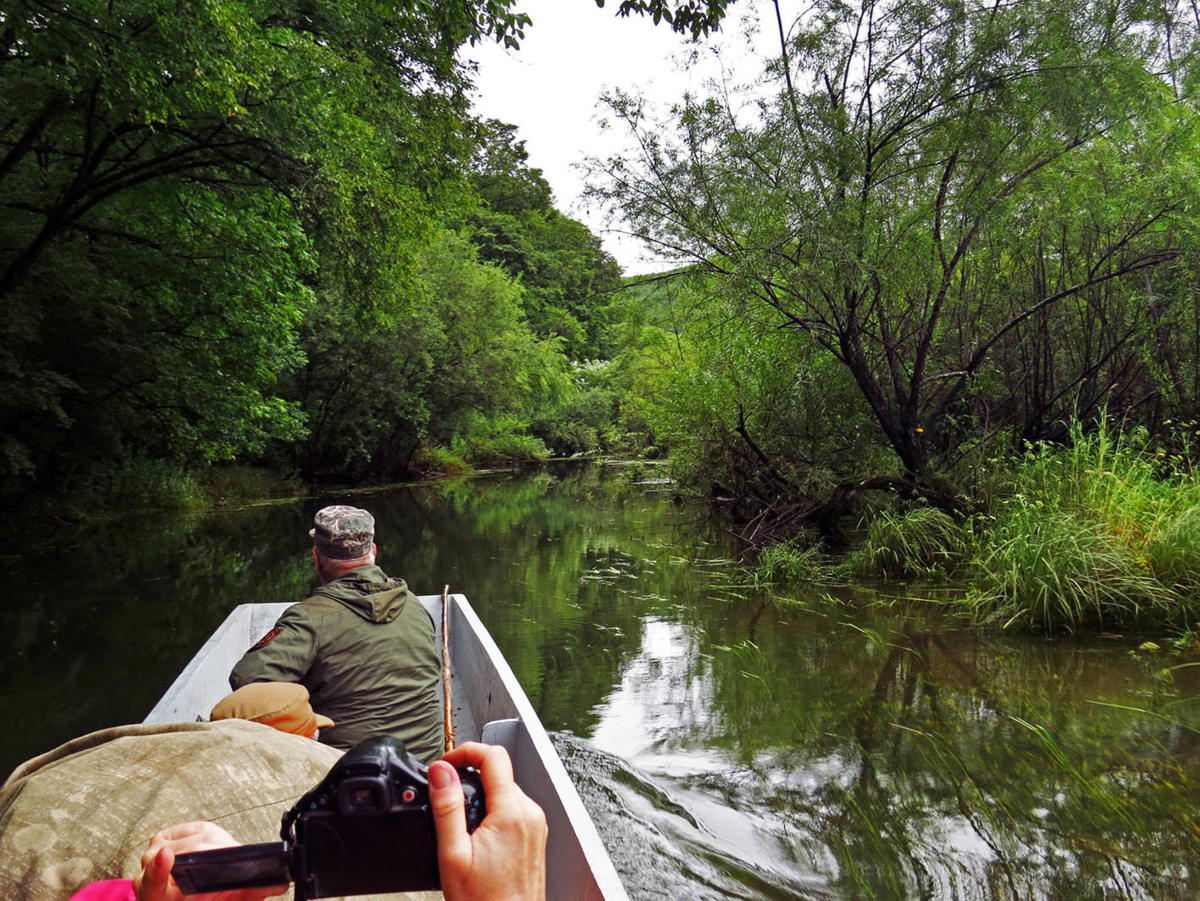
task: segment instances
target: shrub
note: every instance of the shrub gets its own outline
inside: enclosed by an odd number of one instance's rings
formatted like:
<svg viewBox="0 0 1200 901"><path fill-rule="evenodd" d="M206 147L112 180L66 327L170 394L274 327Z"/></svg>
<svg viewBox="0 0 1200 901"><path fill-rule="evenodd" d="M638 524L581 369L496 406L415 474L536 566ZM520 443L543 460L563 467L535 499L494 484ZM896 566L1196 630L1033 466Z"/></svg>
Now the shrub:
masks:
<svg viewBox="0 0 1200 901"><path fill-rule="evenodd" d="M126 461L112 472L104 498L103 506L114 509L194 509L206 506L206 498L195 476L178 465L167 461L141 458Z"/></svg>
<svg viewBox="0 0 1200 901"><path fill-rule="evenodd" d="M634 483L647 479L647 467L639 461L635 461L624 466L621 473L621 477L627 482Z"/></svg>
<svg viewBox="0 0 1200 901"><path fill-rule="evenodd" d="M513 461L531 461L542 460L549 456L549 451L540 439L532 436L512 433L501 433L486 437L454 437L452 444L452 452L472 464L478 464Z"/></svg>
<svg viewBox="0 0 1200 901"><path fill-rule="evenodd" d="M556 407L542 412L532 426L532 431L559 455L597 452L612 447L611 441L619 434L614 427L614 418L617 408L616 395L611 391L601 387L575 387Z"/></svg>
<svg viewBox="0 0 1200 901"><path fill-rule="evenodd" d="M490 418L474 411L464 414L458 419L450 445L451 454L471 465L513 461L533 461L545 459L550 454L542 440L529 434L529 424L526 418L513 414L502 414Z"/></svg>
<svg viewBox="0 0 1200 901"><path fill-rule="evenodd" d="M410 464L413 468L426 475L438 475L449 478L462 477L470 474L475 470L455 451L440 445L421 446L413 456Z"/></svg>
<svg viewBox="0 0 1200 901"><path fill-rule="evenodd" d="M209 502L216 504L229 504L271 498L294 496L302 492L302 487L296 478L272 470L246 465L224 465L211 467L199 475L199 485Z"/></svg>

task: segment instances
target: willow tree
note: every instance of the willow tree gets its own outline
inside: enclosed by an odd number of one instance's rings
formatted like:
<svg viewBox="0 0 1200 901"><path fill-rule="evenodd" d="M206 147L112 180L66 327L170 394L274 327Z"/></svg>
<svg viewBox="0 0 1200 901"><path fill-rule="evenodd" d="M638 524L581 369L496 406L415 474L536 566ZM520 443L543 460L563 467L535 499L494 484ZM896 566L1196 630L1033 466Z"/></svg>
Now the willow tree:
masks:
<svg viewBox="0 0 1200 901"><path fill-rule="evenodd" d="M992 3L819 0L786 30L779 2L774 4L781 48L763 83L772 89L747 103L728 90L680 102L667 123L652 121L638 98L609 97L610 107L636 138L635 151L603 163L594 190L618 212L633 233L702 275L706 290L761 326L796 331L848 373L900 470L876 482L953 506L958 500L937 486L970 442L1011 415L1011 384L1000 378L1014 357L996 358L1030 320L1104 289L1132 300L1183 247L1192 210L1196 137L1186 90L1195 23L1177 19L1172 10L1115 0Z"/></svg>

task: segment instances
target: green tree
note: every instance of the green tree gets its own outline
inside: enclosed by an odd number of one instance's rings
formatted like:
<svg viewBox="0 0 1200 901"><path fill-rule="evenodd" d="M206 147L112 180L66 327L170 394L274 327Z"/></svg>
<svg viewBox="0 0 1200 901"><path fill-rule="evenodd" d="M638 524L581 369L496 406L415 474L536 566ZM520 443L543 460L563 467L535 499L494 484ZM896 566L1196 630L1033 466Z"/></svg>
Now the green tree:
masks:
<svg viewBox="0 0 1200 901"><path fill-rule="evenodd" d="M649 15L656 25L665 20L677 33L689 33L694 40L717 30L728 9L737 0L682 0L673 4L665 0L622 0L618 7L618 16L627 17L633 13L644 16ZM604 8L606 0L596 0L597 6Z"/></svg>
<svg viewBox="0 0 1200 901"><path fill-rule="evenodd" d="M1020 358L1012 347L1043 314L1117 294L1131 304L1165 263L1179 258L1194 200L1195 118L1185 93L1195 27L1162 10L1123 3L920 4L865 0L855 4L819 3L782 35L781 54L768 71L779 91L771 100L740 107L730 95L684 100L668 128L647 119L640 101L620 94L609 102L637 139L637 153L608 161L595 191L618 208L634 232L672 256L695 266L717 299L730 298L747 319L808 337L795 348L817 347L852 379L883 441L908 477L877 482L953 506L957 501L940 489L941 479L980 434L1011 423L1017 410L1004 376ZM1093 353L1092 363L1110 356L1121 333L1115 329ZM802 361L783 353L776 362L797 374Z"/></svg>
<svg viewBox="0 0 1200 901"><path fill-rule="evenodd" d="M665 300L644 296L636 309L660 305L655 325L644 324L638 334L641 350L621 356L622 365L634 367L631 395L642 398L643 411L657 439L670 448L676 472L684 481L709 487L714 478L729 482L721 488L755 497L768 505L774 495L799 490L810 496L831 490L831 473L847 474L847 460L864 467L873 449L877 466L889 462L886 453L863 438L872 432L869 414L846 373L805 334L742 318L739 298L721 297L719 290L701 279L673 277L656 287Z"/></svg>
<svg viewBox="0 0 1200 901"><path fill-rule="evenodd" d="M446 231L420 252L417 273L419 288L404 306L395 306L387 319L376 319L366 328L351 304L330 296L306 323L304 343L306 362L287 387L306 415L310 434L294 448L296 466L308 478L395 478L409 475L412 456L423 442L449 445L472 428L501 416L522 414L562 389L564 361L555 341L538 341L522 319L520 287L498 267L478 261L473 245Z"/></svg>
<svg viewBox="0 0 1200 901"><path fill-rule="evenodd" d="M16 2L0 10L0 188L5 214L0 223L0 295L7 313L0 329L0 473L9 491L71 474L77 467L142 453L192 460L220 459L299 432L296 410L273 396L274 379L299 363L295 329L318 291L331 284L356 304L382 315L415 285L416 253L442 209L468 196L461 174L470 145L460 136L467 71L454 54L463 42L492 38L514 45L528 19L503 0L412 2L163 4L155 0Z"/></svg>
<svg viewBox="0 0 1200 901"><path fill-rule="evenodd" d="M529 168L524 142L516 139L515 127L492 120L483 125L481 150L475 160L472 180L484 204L470 218L471 239L480 249L480 258L496 264L520 281L524 291L523 305L530 324L539 337L562 337L565 351L575 361L609 355L605 340L608 307L620 281L620 268L587 227L553 208L551 189L539 169Z"/></svg>

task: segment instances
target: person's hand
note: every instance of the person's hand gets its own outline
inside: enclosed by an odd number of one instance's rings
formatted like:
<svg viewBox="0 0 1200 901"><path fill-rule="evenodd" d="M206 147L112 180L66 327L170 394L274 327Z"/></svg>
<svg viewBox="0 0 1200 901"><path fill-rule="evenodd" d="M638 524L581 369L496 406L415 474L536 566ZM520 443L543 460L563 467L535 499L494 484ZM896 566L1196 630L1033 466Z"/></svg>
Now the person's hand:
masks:
<svg viewBox="0 0 1200 901"><path fill-rule="evenodd" d="M430 798L435 821L442 888L446 901L545 901L546 844L548 833L544 811L514 783L512 764L506 751L501 747L470 742L460 746L429 767ZM474 766L480 771L486 798L487 815L473 834L467 832L461 783L455 767Z"/></svg>
<svg viewBox="0 0 1200 901"><path fill-rule="evenodd" d="M236 846L241 844L224 829L211 822L198 821L181 824L162 830L153 837L141 861L143 869L133 880L137 901L180 901L185 897L197 901L258 901L286 893L287 885L236 890L198 895L184 896L170 875L177 854Z"/></svg>

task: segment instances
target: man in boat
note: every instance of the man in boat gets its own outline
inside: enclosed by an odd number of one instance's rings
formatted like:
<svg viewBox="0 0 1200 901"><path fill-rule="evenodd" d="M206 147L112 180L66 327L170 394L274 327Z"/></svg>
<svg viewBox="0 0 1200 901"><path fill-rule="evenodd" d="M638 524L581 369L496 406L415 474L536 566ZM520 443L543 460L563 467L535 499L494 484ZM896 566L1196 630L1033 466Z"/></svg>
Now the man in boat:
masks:
<svg viewBox="0 0 1200 901"><path fill-rule="evenodd" d="M391 579L375 564L374 519L366 510L340 505L322 508L314 518L312 558L321 585L309 598L285 611L273 627L234 667L229 680L234 690L255 682L295 682L307 687L313 706L337 724L320 730L319 741L344 750L373 735L389 734L401 739L412 753L427 762L437 759L442 752L443 716L437 690L441 667L432 618L402 579Z"/></svg>

